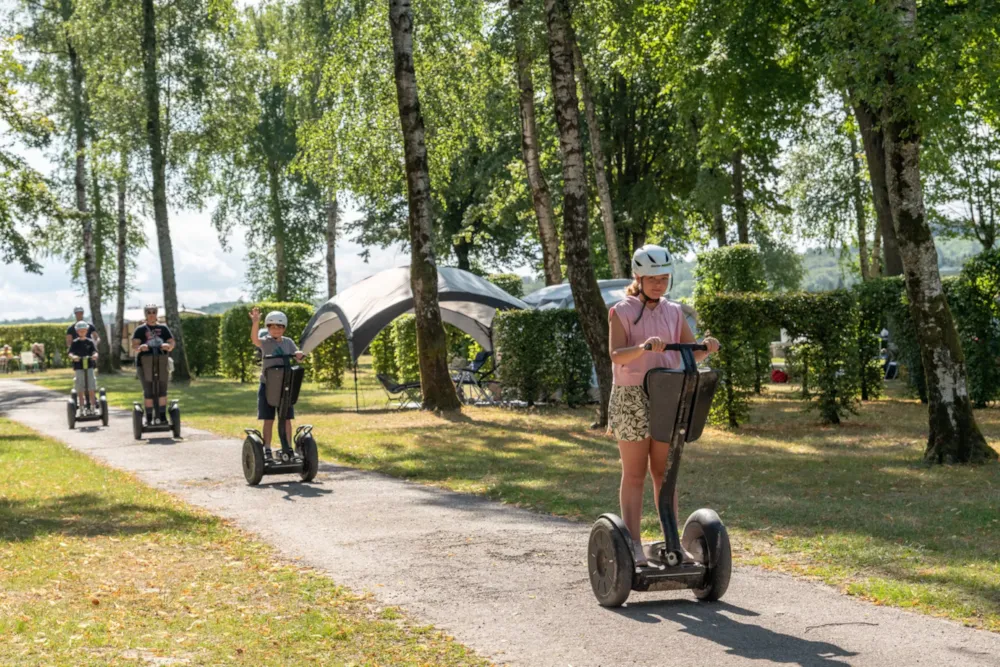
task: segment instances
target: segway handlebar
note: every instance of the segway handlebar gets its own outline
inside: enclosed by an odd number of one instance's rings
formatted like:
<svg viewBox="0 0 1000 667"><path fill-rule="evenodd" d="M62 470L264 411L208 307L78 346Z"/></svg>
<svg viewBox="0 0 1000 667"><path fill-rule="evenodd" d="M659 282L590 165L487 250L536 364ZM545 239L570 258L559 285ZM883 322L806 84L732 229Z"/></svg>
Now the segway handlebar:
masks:
<svg viewBox="0 0 1000 667"><path fill-rule="evenodd" d="M696 343L674 343L672 344L666 344L664 351L681 351L686 349L694 351L708 351L707 345ZM647 351L652 351L652 344L647 344L642 347Z"/></svg>
<svg viewBox="0 0 1000 667"><path fill-rule="evenodd" d="M294 358L295 354L278 354L264 355L261 359L275 359Z"/></svg>

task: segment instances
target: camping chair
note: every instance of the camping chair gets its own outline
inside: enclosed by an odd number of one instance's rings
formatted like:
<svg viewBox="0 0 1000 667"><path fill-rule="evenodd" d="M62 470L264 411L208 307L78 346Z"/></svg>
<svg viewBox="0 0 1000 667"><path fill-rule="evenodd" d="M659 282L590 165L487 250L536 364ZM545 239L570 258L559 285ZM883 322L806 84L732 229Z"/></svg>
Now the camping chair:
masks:
<svg viewBox="0 0 1000 667"><path fill-rule="evenodd" d="M20 352L20 358L22 370L29 372L32 372L40 370L40 366L38 361L33 353L29 351Z"/></svg>
<svg viewBox="0 0 1000 667"><path fill-rule="evenodd" d="M481 401L495 402L493 397L487 389L487 383L494 373L494 369L484 370L493 355L493 351L481 350L469 365L459 369L453 378L460 398L465 402L475 403ZM465 387L469 387L469 396L465 395Z"/></svg>
<svg viewBox="0 0 1000 667"><path fill-rule="evenodd" d="M419 405L422 401L421 387L419 382L404 383L399 383L384 374L377 374L377 378L386 393L387 397L386 409L388 408L394 400L400 401L396 410L401 410L412 402L416 402Z"/></svg>

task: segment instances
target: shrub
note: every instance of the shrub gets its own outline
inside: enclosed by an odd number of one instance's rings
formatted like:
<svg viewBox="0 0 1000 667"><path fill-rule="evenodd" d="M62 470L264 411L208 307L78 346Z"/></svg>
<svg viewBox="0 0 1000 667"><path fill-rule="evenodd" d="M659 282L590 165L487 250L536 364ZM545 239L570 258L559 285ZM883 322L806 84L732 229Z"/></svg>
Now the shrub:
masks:
<svg viewBox="0 0 1000 667"><path fill-rule="evenodd" d="M32 344L37 342L45 345L45 367L53 366L55 354L58 350L64 365L67 363L65 355L66 348L65 335L70 322L64 323L49 323L14 325L0 325L0 348L4 345L10 345L13 354L18 355L24 351L30 351ZM107 332L98 332L103 336L107 336Z"/></svg>
<svg viewBox="0 0 1000 667"><path fill-rule="evenodd" d="M512 296L519 299L524 297L524 284L522 278L516 274L501 273L497 274L490 274L486 277L488 281L494 284L502 289Z"/></svg>
<svg viewBox="0 0 1000 667"><path fill-rule="evenodd" d="M395 364L399 374L399 379L403 382L418 382L420 378L419 361L417 350L417 340L415 316L411 314L399 317L390 325L392 330Z"/></svg>
<svg viewBox="0 0 1000 667"><path fill-rule="evenodd" d="M219 374L219 337L222 315L182 315L182 321L185 349L190 370L195 375L204 377Z"/></svg>
<svg viewBox="0 0 1000 667"><path fill-rule="evenodd" d="M369 347L372 358L373 371L377 374L383 374L395 379L399 378L399 369L396 363L395 352L395 342L392 326L388 326L378 333L372 341Z"/></svg>
<svg viewBox="0 0 1000 667"><path fill-rule="evenodd" d="M580 328L579 319L575 310L549 310L507 311L497 313L494 323L494 341L497 352L499 376L504 385L511 388L530 405L539 400L553 400L558 393L571 406L586 401L592 374L592 361Z"/></svg>

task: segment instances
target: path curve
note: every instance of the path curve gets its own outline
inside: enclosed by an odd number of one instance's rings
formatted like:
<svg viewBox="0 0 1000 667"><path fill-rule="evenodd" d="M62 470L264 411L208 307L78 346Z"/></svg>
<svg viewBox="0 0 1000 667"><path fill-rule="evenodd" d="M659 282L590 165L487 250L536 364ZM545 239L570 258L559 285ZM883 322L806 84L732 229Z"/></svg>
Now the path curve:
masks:
<svg viewBox="0 0 1000 667"><path fill-rule="evenodd" d="M402 606L414 618L437 626L496 662L524 665L666 665L697 666L783 664L810 666L857 665L1000 665L1000 635L966 628L956 623L857 601L822 585L753 568L737 568L723 603L697 603L689 592L633 594L626 608L616 611L601 609L593 598L586 572L587 525L528 512L476 497L423 486L372 473L326 464L312 485L279 482L247 487L240 466L240 442L185 427L184 441L163 438L137 443L132 436L128 412L113 409L109 429L66 429L64 397L26 382L0 381L0 413L221 516L258 535L284 552L328 573L338 583L359 591L371 591L382 604Z"/></svg>

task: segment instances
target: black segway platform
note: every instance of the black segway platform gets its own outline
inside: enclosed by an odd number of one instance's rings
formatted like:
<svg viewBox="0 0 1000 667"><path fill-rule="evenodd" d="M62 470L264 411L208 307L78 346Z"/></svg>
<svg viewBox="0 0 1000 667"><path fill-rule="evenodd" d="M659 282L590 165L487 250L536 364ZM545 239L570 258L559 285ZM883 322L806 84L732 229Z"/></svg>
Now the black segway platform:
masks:
<svg viewBox="0 0 1000 667"><path fill-rule="evenodd" d="M242 459L243 470L248 484L253 485L259 484L264 475L285 474L298 474L303 482L313 481L318 471L318 452L311 425L299 425L293 437L293 443L289 444L286 431L287 414L290 407L296 404L304 375L302 367L292 364L293 357L282 355L267 355L264 359L283 359L283 366L267 368L264 372L265 393L268 404L277 409L277 427L281 448L272 454L269 448L265 448L262 434L256 429L245 429L247 436L243 444Z"/></svg>
<svg viewBox="0 0 1000 667"><path fill-rule="evenodd" d="M631 536L623 520L615 514L604 514L593 525L589 541L588 566L593 591L602 607L616 607L624 604L632 590L649 591L692 589L699 600L713 601L720 599L726 591L731 577L731 548L726 528L712 509L700 509L691 514L680 532L673 509L673 501L684 445L700 438L719 379L715 371L698 369L692 352L707 348L698 344L674 344L665 346L667 350L680 351L683 362L683 369L652 369L645 376L644 387L650 401L650 433L654 440L671 443L669 462L659 497L659 516L665 541L644 545L644 552L649 562L648 566L636 567ZM694 561L684 561L684 548L693 556Z"/></svg>
<svg viewBox="0 0 1000 667"><path fill-rule="evenodd" d="M85 373L85 388L82 402L75 387L71 391L71 395L67 402L67 420L69 428L74 429L77 423L87 422L100 420L103 426L108 426L109 416L105 388L99 388L97 398L98 406L89 406L89 376ZM91 358L82 358L82 364L85 371L89 368Z"/></svg>
<svg viewBox="0 0 1000 667"><path fill-rule="evenodd" d="M167 411L168 421L164 424L158 423L146 424L145 419L145 413L144 402L134 402L132 415L133 435L136 440L141 440L145 433L171 432L174 438L181 438L181 424L179 404L177 400L170 400ZM168 353L162 351L159 345L149 345L150 354L139 357L139 372L143 374L144 379L152 384L154 396L154 414L158 414L159 408L158 399L160 392L161 382L167 382L169 374Z"/></svg>

